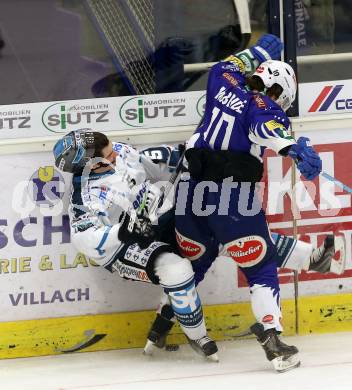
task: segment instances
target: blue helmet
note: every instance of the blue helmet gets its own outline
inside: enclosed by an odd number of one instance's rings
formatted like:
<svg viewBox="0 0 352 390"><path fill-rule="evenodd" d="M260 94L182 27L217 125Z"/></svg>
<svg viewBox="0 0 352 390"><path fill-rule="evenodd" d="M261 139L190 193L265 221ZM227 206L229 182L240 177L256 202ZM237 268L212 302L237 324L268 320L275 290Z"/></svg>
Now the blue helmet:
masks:
<svg viewBox="0 0 352 390"><path fill-rule="evenodd" d="M86 164L94 155L95 151L94 138L94 132L90 129L78 129L80 130L72 131L67 134L61 139L57 141L53 149L56 167L65 172L76 173L82 170Z"/></svg>

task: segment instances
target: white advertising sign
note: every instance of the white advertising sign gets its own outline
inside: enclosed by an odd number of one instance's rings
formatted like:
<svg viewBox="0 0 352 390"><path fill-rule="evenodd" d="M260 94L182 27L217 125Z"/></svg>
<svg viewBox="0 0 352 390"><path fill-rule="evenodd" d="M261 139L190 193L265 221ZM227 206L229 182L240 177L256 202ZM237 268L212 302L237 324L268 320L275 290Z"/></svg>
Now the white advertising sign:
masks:
<svg viewBox="0 0 352 390"><path fill-rule="evenodd" d="M0 105L0 135L1 139L10 138L43 137L67 132L80 128L92 128L96 131L105 131L128 130L142 128L150 128L187 125L198 123L202 114L205 102L204 91L162 94L135 96L77 100L45 103L33 103L17 105Z"/></svg>
<svg viewBox="0 0 352 390"><path fill-rule="evenodd" d="M148 128L169 127L198 124L204 111L205 99L205 91L203 91L134 96L76 100L55 102L32 103L16 105L0 105L0 139L7 139L33 137L42 137L66 133L79 128L92 128L102 132ZM299 103L300 115L313 115L337 113L349 113L352 109L352 80L342 80L338 81L311 83L304 83L299 85Z"/></svg>
<svg viewBox="0 0 352 390"><path fill-rule="evenodd" d="M352 113L352 80L340 80L336 81L329 81L299 84L299 111L300 115L320 115L325 114L348 113Z"/></svg>

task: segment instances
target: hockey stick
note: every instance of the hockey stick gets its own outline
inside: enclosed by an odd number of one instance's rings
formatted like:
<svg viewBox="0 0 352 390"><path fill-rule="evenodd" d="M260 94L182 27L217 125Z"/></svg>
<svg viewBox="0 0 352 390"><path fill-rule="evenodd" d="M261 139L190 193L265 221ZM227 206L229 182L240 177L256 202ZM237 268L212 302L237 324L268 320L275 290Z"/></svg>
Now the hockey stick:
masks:
<svg viewBox="0 0 352 390"><path fill-rule="evenodd" d="M149 207L149 215L156 217L150 220L158 221L158 214L162 214L168 210L173 208L171 207L167 207L167 210L163 212L162 211L163 206L165 206L165 202L168 198L171 192L174 188L176 182L180 177L182 172L183 164L183 160L185 155L186 147L180 156L175 170L171 175L165 186L161 190L161 196L152 203ZM173 204L173 201L170 201L170 204Z"/></svg>
<svg viewBox="0 0 352 390"><path fill-rule="evenodd" d="M176 182L177 182L181 175L183 166L183 161L185 156L186 148L186 146L179 158L177 165L174 172L171 175L168 181L168 182L164 188L163 195L158 205L158 206L159 211L162 207L164 203L165 199L167 199ZM193 133L194 134L199 128L203 123L204 118L204 114L196 127Z"/></svg>
<svg viewBox="0 0 352 390"><path fill-rule="evenodd" d="M233 0L234 6L238 15L240 26L242 38L240 48L239 46L238 51L244 50L247 46L250 40L251 34L251 27L250 18L249 5L247 0Z"/></svg>
<svg viewBox="0 0 352 390"><path fill-rule="evenodd" d="M322 176L328 180L334 183L344 190L350 193L352 193L352 188L343 183L334 177L323 171L322 173L321 171L321 176Z"/></svg>
<svg viewBox="0 0 352 390"><path fill-rule="evenodd" d="M163 195L163 199L167 198L175 183L181 175L183 166L183 162L185 155L186 147L181 154L174 172L171 175L164 189ZM157 207L161 208L163 202Z"/></svg>
<svg viewBox="0 0 352 390"><path fill-rule="evenodd" d="M185 156L186 146L180 156L178 161L174 172L170 176L165 186L161 186L161 196L155 199L149 206L149 217L153 224L159 220L160 215L164 214L171 210L174 206L174 199L169 199L171 193L174 189L176 184L180 178L183 171L183 161ZM203 123L204 114L200 121L196 127L193 133L194 134ZM168 199L168 205L165 204ZM162 209L166 205L164 210Z"/></svg>
<svg viewBox="0 0 352 390"><path fill-rule="evenodd" d="M347 192L352 193L352 188L348 186L339 180L324 171L323 170L320 174L321 176L334 183L341 188ZM296 165L302 160L299 158L294 158L293 160L295 161Z"/></svg>

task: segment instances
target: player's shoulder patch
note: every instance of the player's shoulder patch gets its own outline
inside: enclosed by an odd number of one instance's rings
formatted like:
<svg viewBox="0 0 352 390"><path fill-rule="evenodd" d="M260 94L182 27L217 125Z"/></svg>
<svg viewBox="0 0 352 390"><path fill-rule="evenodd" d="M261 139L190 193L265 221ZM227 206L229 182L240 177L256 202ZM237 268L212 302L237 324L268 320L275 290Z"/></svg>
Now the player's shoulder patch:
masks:
<svg viewBox="0 0 352 390"><path fill-rule="evenodd" d="M121 142L114 142L112 143L113 147L113 150L118 153L120 157L125 158L126 158L128 154L134 151L137 152L133 147L125 143Z"/></svg>
<svg viewBox="0 0 352 390"><path fill-rule="evenodd" d="M279 122L274 119L271 120L264 123L264 124L267 130L271 132L275 132L277 134L282 138L288 139L289 140L293 140L293 138L289 133L285 125L284 124Z"/></svg>
<svg viewBox="0 0 352 390"><path fill-rule="evenodd" d="M276 129L286 129L284 125L285 124L280 123L273 119L274 120L272 120L265 122L265 124L268 130L272 131Z"/></svg>
<svg viewBox="0 0 352 390"><path fill-rule="evenodd" d="M112 147L115 152L119 152L124 148L125 144L120 142L112 142Z"/></svg>
<svg viewBox="0 0 352 390"><path fill-rule="evenodd" d="M230 62L231 64L231 70L236 71L240 71L241 73L245 73L245 66L242 60L237 57L233 55L232 55L223 60L226 62ZM225 67L230 65L224 65Z"/></svg>
<svg viewBox="0 0 352 390"><path fill-rule="evenodd" d="M237 87L239 83L237 79L234 76L227 72L226 72L222 74L222 77L226 79L230 84L236 87Z"/></svg>
<svg viewBox="0 0 352 390"><path fill-rule="evenodd" d="M267 105L264 100L260 94L255 94L254 96L253 94L253 99L255 103L258 108L263 109L267 108Z"/></svg>

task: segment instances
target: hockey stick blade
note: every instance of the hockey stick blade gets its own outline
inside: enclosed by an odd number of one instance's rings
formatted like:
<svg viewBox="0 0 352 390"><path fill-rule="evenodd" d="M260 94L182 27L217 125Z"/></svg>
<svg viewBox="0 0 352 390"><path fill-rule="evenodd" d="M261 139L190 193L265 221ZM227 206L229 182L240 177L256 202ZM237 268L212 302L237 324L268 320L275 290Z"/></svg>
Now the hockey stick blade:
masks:
<svg viewBox="0 0 352 390"><path fill-rule="evenodd" d="M243 337L252 335L253 333L249 328L248 329L244 331L237 334L230 334L226 333L224 334L227 338L228 337L234 338L234 339Z"/></svg>

